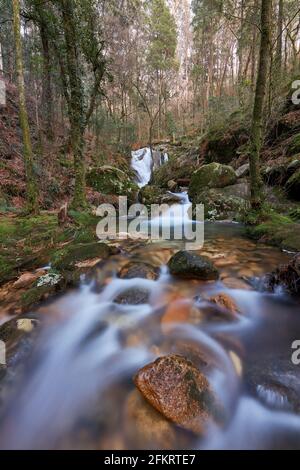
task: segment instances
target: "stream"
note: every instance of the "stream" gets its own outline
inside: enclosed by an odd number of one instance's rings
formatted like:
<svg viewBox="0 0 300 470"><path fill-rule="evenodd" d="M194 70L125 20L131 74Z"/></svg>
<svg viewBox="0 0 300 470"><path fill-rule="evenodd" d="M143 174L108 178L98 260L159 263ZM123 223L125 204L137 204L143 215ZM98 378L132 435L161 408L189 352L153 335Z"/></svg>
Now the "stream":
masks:
<svg viewBox="0 0 300 470"><path fill-rule="evenodd" d="M41 305L31 314L42 318L42 324L32 352L6 403L0 426L0 447L7 449L159 449L257 449L300 448L300 367L292 364L292 343L300 337L299 304L279 290L274 294L260 291L259 278L290 259L290 255L274 248L253 242L246 237L242 225L227 223L205 223L205 244L198 253L209 257L220 271L220 280L216 282L191 281L174 279L168 272L167 263L171 256L183 247L184 241L144 242L122 241L121 252L101 263L82 279L80 287ZM226 411L226 420L222 426L212 425L201 438L157 416L138 396L132 378L139 368L159 357L168 354L181 354L203 368L219 401ZM159 279L120 279L117 272L130 261L147 263L159 270ZM239 307L239 317L233 321L227 316L212 313L208 299L219 293L227 293ZM138 151L133 156L141 185L147 184L151 177L151 156L147 150L143 159ZM193 301L196 309L185 321L178 320L176 306ZM187 214L188 201L186 195L182 195L183 217ZM133 302L123 303L118 300L129 292ZM143 303L135 303L135 292L142 295Z"/></svg>

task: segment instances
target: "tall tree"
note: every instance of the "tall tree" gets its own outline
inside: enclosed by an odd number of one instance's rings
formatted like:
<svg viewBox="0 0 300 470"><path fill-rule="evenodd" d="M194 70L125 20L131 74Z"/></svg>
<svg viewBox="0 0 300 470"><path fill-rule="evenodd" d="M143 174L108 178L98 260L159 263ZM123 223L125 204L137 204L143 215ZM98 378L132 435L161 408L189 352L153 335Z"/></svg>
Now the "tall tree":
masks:
<svg viewBox="0 0 300 470"><path fill-rule="evenodd" d="M23 138L24 156L27 190L27 208L30 213L38 213L38 193L33 165L33 154L30 133L28 117L26 105L25 90L24 82L23 61L21 34L20 9L19 0L13 0L13 19L15 44L16 66L18 82L19 104L19 115Z"/></svg>
<svg viewBox="0 0 300 470"><path fill-rule="evenodd" d="M260 44L259 63L256 87L251 130L250 167L251 193L251 204L253 209L260 209L262 202L262 181L260 171L260 153L263 141L264 119L264 109L268 74L270 59L272 11L272 0L262 0L261 7L261 37Z"/></svg>

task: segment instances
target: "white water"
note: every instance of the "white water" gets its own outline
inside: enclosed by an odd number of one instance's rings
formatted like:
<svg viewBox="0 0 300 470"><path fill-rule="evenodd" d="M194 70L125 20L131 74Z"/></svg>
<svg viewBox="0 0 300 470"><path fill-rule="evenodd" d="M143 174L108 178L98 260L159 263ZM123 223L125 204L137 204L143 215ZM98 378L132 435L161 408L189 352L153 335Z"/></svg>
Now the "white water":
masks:
<svg viewBox="0 0 300 470"><path fill-rule="evenodd" d="M144 187L150 182L154 164L150 148L144 148L136 151L132 151L132 158L131 165L137 176L137 183L140 188ZM168 153L163 153L165 154L161 154L160 160L158 163L158 167L168 162Z"/></svg>

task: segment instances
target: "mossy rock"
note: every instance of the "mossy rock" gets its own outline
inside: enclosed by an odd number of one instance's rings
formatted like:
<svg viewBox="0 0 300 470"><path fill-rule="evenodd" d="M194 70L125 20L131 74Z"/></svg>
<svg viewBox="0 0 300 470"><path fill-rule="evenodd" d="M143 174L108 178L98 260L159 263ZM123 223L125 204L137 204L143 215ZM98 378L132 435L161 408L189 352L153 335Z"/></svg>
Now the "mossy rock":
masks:
<svg viewBox="0 0 300 470"><path fill-rule="evenodd" d="M140 197L139 197L142 204L148 205L155 204L160 204L162 198L164 194L164 192L160 187L153 185L148 185L141 189L140 193Z"/></svg>
<svg viewBox="0 0 300 470"><path fill-rule="evenodd" d="M94 168L87 173L87 184L94 189L100 193L110 195L127 196L130 203L133 203L137 201L137 198L139 189L137 185L128 177L126 173L119 169L111 166L102 166L104 167Z"/></svg>
<svg viewBox="0 0 300 470"><path fill-rule="evenodd" d="M216 280L220 277L217 269L211 261L206 257L201 256L196 253L192 251L179 251L169 261L168 265L171 275L181 278L186 279L194 279L206 281L212 280Z"/></svg>
<svg viewBox="0 0 300 470"><path fill-rule="evenodd" d="M95 242L93 243L84 244L82 243L69 245L60 250L54 254L51 260L51 263L54 268L60 271L69 271L74 269L76 263L86 260L96 258L106 259L111 254L111 250L106 244L102 243Z"/></svg>
<svg viewBox="0 0 300 470"><path fill-rule="evenodd" d="M190 179L192 175L196 168L195 162L191 161L189 162L184 158L180 158L176 157L178 158L174 158L157 169L153 172L152 181L151 179L152 184L161 188L168 189L168 183L171 179L176 182L182 179Z"/></svg>
<svg viewBox="0 0 300 470"><path fill-rule="evenodd" d="M228 164L238 157L239 148L247 143L249 138L249 134L247 129L240 125L240 118L238 123L231 123L225 127L216 128L209 131L203 140L200 146L200 156L204 158L205 163L210 163L215 162L223 164Z"/></svg>
<svg viewBox="0 0 300 470"><path fill-rule="evenodd" d="M300 170L298 170L290 177L285 186L286 192L289 197L295 200L300 201Z"/></svg>
<svg viewBox="0 0 300 470"><path fill-rule="evenodd" d="M208 165L205 165L195 172L193 173L192 178L189 189L189 196L192 201L203 191L212 188L222 188L236 184L237 178L236 173L232 167L226 165L222 165L218 163L212 163Z"/></svg>

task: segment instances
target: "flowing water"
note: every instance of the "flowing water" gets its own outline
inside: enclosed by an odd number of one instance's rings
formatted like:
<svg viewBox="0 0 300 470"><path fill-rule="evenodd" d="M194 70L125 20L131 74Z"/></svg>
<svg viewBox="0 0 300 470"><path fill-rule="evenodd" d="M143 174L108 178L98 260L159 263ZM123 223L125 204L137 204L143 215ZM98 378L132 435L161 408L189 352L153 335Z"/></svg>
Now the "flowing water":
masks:
<svg viewBox="0 0 300 470"><path fill-rule="evenodd" d="M291 359L293 342L300 338L300 318L299 305L281 291L271 294L259 291L257 279L289 259L289 255L267 246L256 244L245 237L243 227L236 224L209 224L205 224L205 243L199 253L212 259L220 271L220 280L216 282L186 281L171 278L166 265L171 256L183 246L181 241L154 242L123 241L120 252L98 266L83 279L79 288L39 307L35 314L43 323L26 363L19 376L13 378L9 394L2 409L0 436L0 448L143 449L163 448L180 449L232 449L300 448L300 366L294 366ZM212 425L201 439L159 417L139 396L135 389L132 378L139 368L156 358L171 353L183 354L203 370L220 402L226 411L226 421L222 426ZM157 281L145 279L121 279L116 275L128 261L149 263L161 270ZM237 303L240 313L233 322L223 311L216 314L207 300L219 293L227 293ZM183 321L178 313L185 302L193 302L195 308ZM187 217L188 199L182 194L183 217ZM135 305L135 293L143 293L143 304ZM130 292L128 304L123 304L119 299Z"/></svg>

